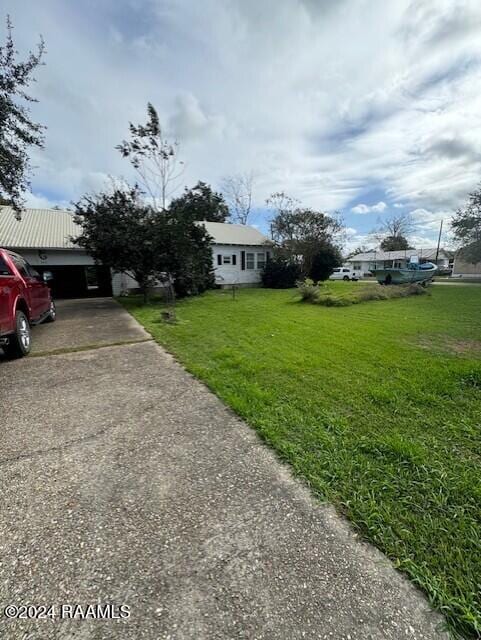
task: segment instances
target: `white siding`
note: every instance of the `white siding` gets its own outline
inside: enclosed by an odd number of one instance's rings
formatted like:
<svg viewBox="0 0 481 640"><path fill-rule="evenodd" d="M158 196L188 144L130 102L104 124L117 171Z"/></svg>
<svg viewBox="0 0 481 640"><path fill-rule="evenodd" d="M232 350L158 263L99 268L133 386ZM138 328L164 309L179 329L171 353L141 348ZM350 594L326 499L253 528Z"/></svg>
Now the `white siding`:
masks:
<svg viewBox="0 0 481 640"><path fill-rule="evenodd" d="M136 280L126 273L112 272L112 291L114 296L118 296L129 291L133 289L137 289L139 285Z"/></svg>
<svg viewBox="0 0 481 640"><path fill-rule="evenodd" d="M93 265L95 261L82 250L52 250L22 249L11 249L25 258L33 266L40 266L44 265L55 266Z"/></svg>
<svg viewBox="0 0 481 640"><path fill-rule="evenodd" d="M260 283L262 270L258 254L263 254L265 260L267 249L262 246L232 245L213 245L213 262L215 279L217 284L221 286L236 284L243 285L251 285ZM246 257L245 262L245 270L242 269L242 252L245 252ZM254 254L253 268L247 268L252 266L252 261L247 259L247 254ZM220 256L222 264L218 265L218 256ZM228 259L231 264L225 264ZM235 264L233 264L234 260L235 255Z"/></svg>

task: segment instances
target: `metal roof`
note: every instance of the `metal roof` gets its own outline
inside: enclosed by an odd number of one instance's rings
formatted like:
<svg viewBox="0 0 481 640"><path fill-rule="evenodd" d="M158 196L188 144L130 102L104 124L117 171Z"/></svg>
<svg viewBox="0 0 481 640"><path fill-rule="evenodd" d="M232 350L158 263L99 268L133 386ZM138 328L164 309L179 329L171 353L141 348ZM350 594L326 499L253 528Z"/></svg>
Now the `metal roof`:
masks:
<svg viewBox="0 0 481 640"><path fill-rule="evenodd" d="M269 239L257 229L251 226L236 224L221 223L215 222L202 221L197 224L202 224L206 229L207 233L213 238L213 244L240 245L263 245L269 242Z"/></svg>
<svg viewBox="0 0 481 640"><path fill-rule="evenodd" d="M0 247L9 248L27 249L31 248L38 249L76 249L81 251L82 249L71 242L70 237L77 237L80 232L80 227L75 223L71 212L52 209L23 209L20 221L16 219L14 210L8 206L1 206L0 211Z"/></svg>
<svg viewBox="0 0 481 640"><path fill-rule="evenodd" d="M381 251L383 250L372 251L351 256L347 261L354 262L366 261L399 260L418 255L421 258L425 258L428 260L435 260L437 248L433 248L410 249L397 251ZM448 257L444 250L440 248L439 253L439 257Z"/></svg>

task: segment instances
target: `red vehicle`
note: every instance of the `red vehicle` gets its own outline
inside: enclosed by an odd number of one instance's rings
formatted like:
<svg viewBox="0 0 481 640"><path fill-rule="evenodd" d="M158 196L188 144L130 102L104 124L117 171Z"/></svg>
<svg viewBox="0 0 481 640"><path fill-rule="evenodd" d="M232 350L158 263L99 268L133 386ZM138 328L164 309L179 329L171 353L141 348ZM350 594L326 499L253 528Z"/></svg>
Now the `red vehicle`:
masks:
<svg viewBox="0 0 481 640"><path fill-rule="evenodd" d="M31 326L44 321L53 322L56 317L56 311L47 282L52 276L47 271L42 276L18 254L0 248L0 346L5 352L8 357L17 358L27 355L31 348Z"/></svg>

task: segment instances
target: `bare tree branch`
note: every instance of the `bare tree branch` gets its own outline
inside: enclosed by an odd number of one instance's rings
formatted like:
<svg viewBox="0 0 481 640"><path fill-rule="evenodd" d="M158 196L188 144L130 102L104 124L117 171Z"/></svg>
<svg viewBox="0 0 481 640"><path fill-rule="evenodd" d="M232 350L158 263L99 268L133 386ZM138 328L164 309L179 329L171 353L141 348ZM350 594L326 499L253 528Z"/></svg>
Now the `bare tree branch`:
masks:
<svg viewBox="0 0 481 640"><path fill-rule="evenodd" d="M230 213L232 220L240 224L247 225L251 213L252 203L252 196L254 180L254 176L252 172L239 174L224 177L222 181L222 191L225 199L229 207Z"/></svg>

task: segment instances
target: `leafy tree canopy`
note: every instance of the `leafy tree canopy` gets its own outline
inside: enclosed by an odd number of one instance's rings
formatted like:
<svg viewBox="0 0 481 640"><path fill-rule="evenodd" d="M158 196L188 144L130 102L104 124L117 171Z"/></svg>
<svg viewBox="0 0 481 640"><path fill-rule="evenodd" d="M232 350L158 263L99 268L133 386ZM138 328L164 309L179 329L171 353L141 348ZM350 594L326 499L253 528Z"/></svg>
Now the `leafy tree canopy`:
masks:
<svg viewBox="0 0 481 640"><path fill-rule="evenodd" d="M342 264L342 257L339 248L331 243L325 243L313 257L312 264L309 276L312 280L317 281L325 280L332 274L334 269Z"/></svg>
<svg viewBox="0 0 481 640"><path fill-rule="evenodd" d="M335 249L340 257L338 245L338 238L343 228L341 222L328 214L299 206L299 203L281 192L272 195L268 201L269 205L275 208L276 214L271 222L271 234L279 254L300 260L303 272L306 276L310 275L313 265L314 257L325 250L332 254Z"/></svg>
<svg viewBox="0 0 481 640"><path fill-rule="evenodd" d="M406 250L411 248L409 241L404 236L400 235L389 235L382 239L380 244L380 248L384 251L395 251Z"/></svg>
<svg viewBox="0 0 481 640"><path fill-rule="evenodd" d="M31 146L43 147L43 127L31 120L27 104L37 101L28 94L27 89L33 80L33 72L40 65L45 49L44 40L40 39L36 53L30 52L25 61L18 61L12 34L13 27L9 17L7 17L7 36L5 44L0 47L0 196L12 205L19 215L23 204L22 194L29 186L30 163L28 153Z"/></svg>
<svg viewBox="0 0 481 640"><path fill-rule="evenodd" d="M140 190L136 187L129 190L116 189L112 192L84 198L75 205L75 219L82 229L81 236L74 241L81 246L97 261L109 266L115 271L128 273L137 281L145 297L156 280L172 281L177 295L185 295L198 293L213 285L212 264L212 253L209 237L203 228L190 220L171 212L158 211L141 200Z"/></svg>
<svg viewBox="0 0 481 640"><path fill-rule="evenodd" d="M192 221L197 220L202 220L216 222L225 222L229 215L229 210L222 194L216 192L206 183L199 181L193 188L189 189L185 188L184 192L180 197L173 199L168 209L175 215Z"/></svg>
<svg viewBox="0 0 481 640"><path fill-rule="evenodd" d="M474 263L481 261L481 184L477 190L469 194L467 201L464 207L457 210L451 223L451 227L454 233L455 238L463 247L462 254L464 259Z"/></svg>
<svg viewBox="0 0 481 640"><path fill-rule="evenodd" d="M383 221L381 225L373 233L375 238L380 244L380 248L384 251L393 251L404 250L412 248L407 238L412 231L414 227L412 219L409 215L403 214L397 216L395 215Z"/></svg>

